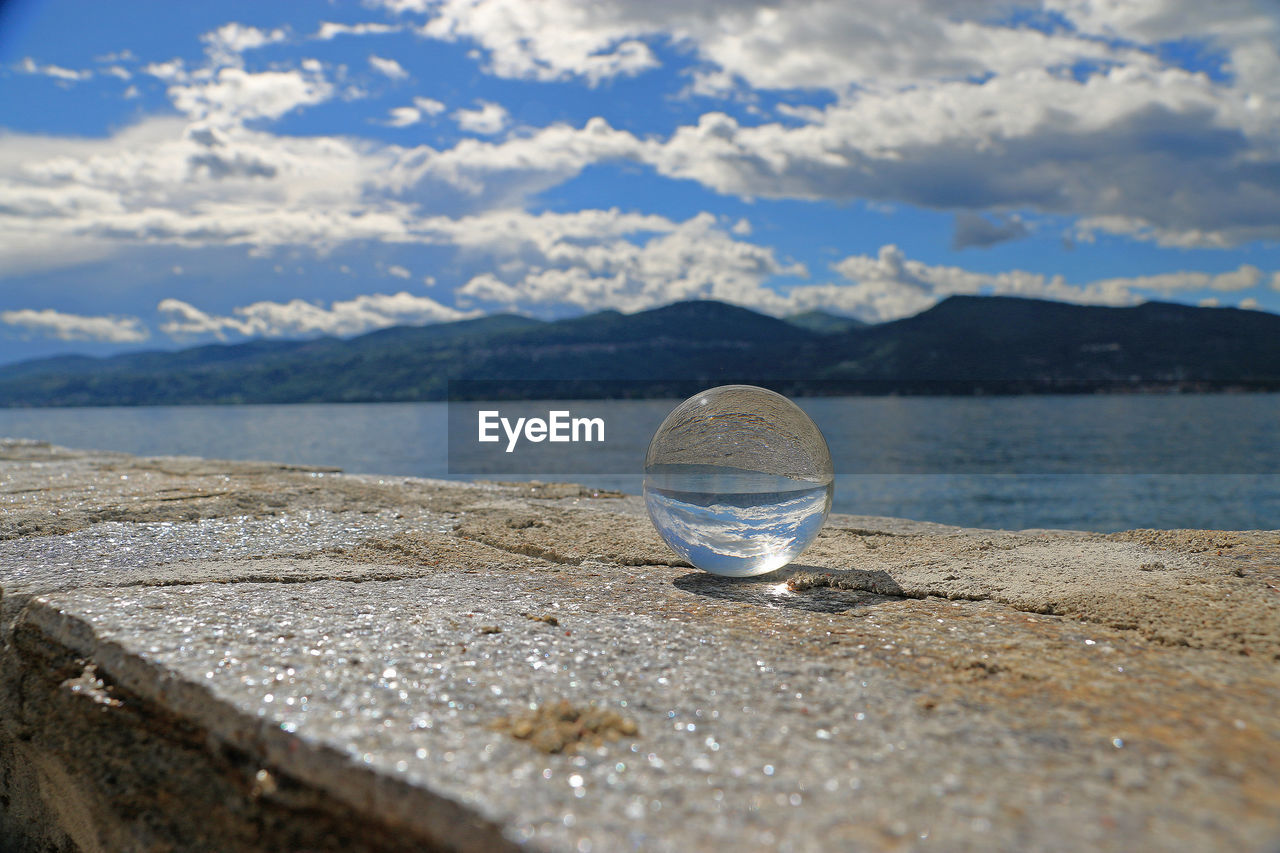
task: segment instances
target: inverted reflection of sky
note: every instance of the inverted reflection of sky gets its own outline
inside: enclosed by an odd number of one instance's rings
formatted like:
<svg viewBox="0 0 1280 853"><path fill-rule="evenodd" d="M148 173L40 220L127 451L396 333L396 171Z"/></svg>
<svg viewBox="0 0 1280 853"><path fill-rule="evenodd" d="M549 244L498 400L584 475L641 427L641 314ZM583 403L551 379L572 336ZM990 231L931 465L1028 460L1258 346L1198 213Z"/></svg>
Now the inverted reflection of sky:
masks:
<svg viewBox="0 0 1280 853"><path fill-rule="evenodd" d="M709 478L703 472L690 483L696 489L687 491L656 487L651 479L646 481L645 497L648 509L658 531L672 548L696 566L712 573L740 577L766 573L786 565L808 546L820 530L830 506L832 486L789 481L791 488L749 492L733 490L733 477ZM711 481L730 486L730 490L718 495L704 490Z"/></svg>

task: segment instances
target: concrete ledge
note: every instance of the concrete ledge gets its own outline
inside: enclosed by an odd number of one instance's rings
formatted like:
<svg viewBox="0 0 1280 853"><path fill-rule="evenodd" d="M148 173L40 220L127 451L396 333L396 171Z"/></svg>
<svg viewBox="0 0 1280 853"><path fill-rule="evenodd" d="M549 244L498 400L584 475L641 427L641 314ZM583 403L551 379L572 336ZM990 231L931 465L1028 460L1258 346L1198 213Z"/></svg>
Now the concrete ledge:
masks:
<svg viewBox="0 0 1280 853"><path fill-rule="evenodd" d="M1109 536L1063 531L976 531L890 519L835 516L802 564L759 579L721 580L681 565L653 533L636 498L598 495L578 487L476 484L356 476L263 463L137 458L0 440L0 850L502 850L940 849L1275 850L1280 839L1280 532L1138 531Z"/></svg>

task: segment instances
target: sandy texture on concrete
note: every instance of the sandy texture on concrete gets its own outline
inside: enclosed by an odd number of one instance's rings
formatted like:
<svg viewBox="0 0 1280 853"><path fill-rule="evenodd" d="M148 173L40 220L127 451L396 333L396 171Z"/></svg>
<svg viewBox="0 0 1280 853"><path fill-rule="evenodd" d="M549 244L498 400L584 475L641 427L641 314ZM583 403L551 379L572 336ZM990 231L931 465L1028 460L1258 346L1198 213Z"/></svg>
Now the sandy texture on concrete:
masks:
<svg viewBox="0 0 1280 853"><path fill-rule="evenodd" d="M836 516L798 565L755 579L725 580L690 569L660 543L637 500L561 485L463 484L354 476L271 464L135 458L0 441L0 848L17 850L218 849L222 850L613 849L1276 850L1280 836L1280 532L1136 531L1107 536L1059 531L976 531L894 519Z"/></svg>

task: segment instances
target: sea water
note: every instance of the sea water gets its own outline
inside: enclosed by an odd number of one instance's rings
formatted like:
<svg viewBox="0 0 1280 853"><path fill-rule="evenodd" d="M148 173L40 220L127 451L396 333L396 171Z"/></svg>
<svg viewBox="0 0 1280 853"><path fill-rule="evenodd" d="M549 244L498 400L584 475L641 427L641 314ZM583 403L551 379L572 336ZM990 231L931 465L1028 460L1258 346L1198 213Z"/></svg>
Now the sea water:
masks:
<svg viewBox="0 0 1280 853"><path fill-rule="evenodd" d="M699 568L715 574L736 577L752 576L771 572L793 561L817 537L831 506L833 483L821 483L730 467L703 465L659 465L645 475L644 494L647 509L658 532L673 550Z"/></svg>

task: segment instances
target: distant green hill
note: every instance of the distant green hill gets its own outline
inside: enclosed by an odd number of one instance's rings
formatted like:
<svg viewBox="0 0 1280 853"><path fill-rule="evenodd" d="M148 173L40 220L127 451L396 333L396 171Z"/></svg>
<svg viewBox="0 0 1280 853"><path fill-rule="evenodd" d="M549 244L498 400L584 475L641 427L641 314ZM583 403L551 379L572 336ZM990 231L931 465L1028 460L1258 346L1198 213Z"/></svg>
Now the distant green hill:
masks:
<svg viewBox="0 0 1280 853"><path fill-rule="evenodd" d="M1114 384L1122 386L1226 386L1236 383L1258 383L1280 388L1280 315L1226 308L1203 308L1156 302L1121 308L1087 306L1020 298L955 296L914 317L870 328L832 342L831 364L818 372L820 376L902 382L941 381L1027 389Z"/></svg>
<svg viewBox="0 0 1280 853"><path fill-rule="evenodd" d="M865 327L869 324L855 318L838 315L818 310L813 310L792 315L785 318L786 322L806 330L822 334L832 334Z"/></svg>
<svg viewBox="0 0 1280 853"><path fill-rule="evenodd" d="M574 381L573 394L590 396L679 395L707 385L740 382L766 383L789 393L1026 393L1071 391L1240 388L1280 390L1280 316L1259 312L1152 303L1126 308L1084 306L1009 297L953 297L916 316L880 325L838 327L846 319L815 312L783 320L713 301L684 302L630 315L610 311L549 323L507 314L432 326L391 328L348 339L328 338L202 346L176 352L142 352L101 359L66 356L0 367L0 406L42 406L443 400L450 380L489 379L488 392L510 396L529 394L526 380Z"/></svg>

